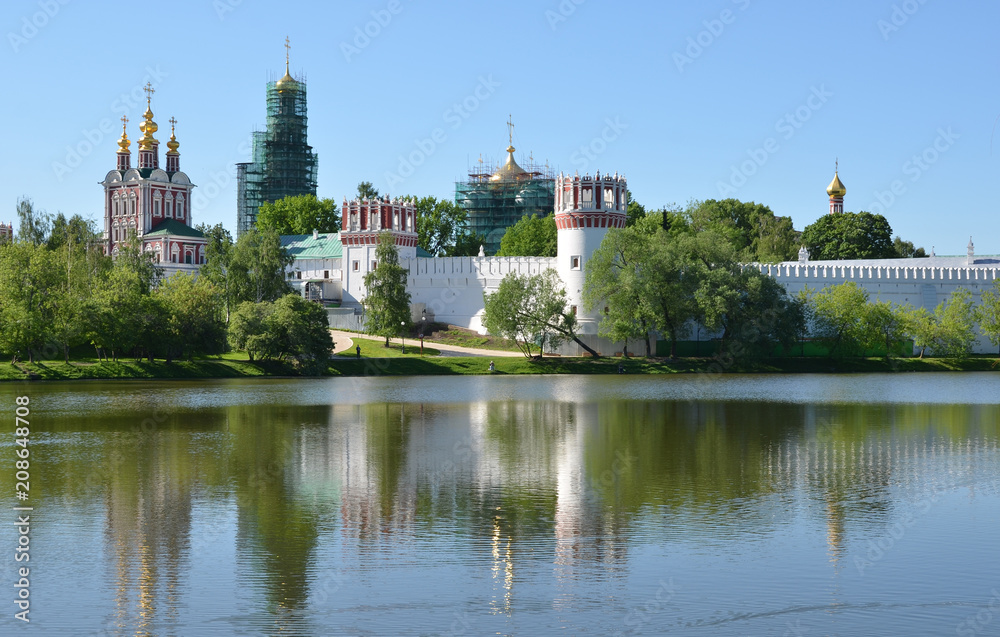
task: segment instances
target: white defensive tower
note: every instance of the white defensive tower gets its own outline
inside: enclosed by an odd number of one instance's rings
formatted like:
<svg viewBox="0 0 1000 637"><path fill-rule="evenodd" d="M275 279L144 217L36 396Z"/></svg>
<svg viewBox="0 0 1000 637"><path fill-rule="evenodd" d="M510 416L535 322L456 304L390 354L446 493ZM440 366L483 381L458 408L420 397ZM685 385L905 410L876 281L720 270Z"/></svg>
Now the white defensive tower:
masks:
<svg viewBox="0 0 1000 637"><path fill-rule="evenodd" d="M576 174L571 176L561 174L557 177L555 192L555 218L558 240L557 271L565 285L569 305L575 308L579 323L579 333L596 334L600 312L598 307L591 313L585 313L582 297L586 266L591 256L600 245L609 228L624 228L627 215L627 187L625 177L617 174L602 176L599 172L593 176Z"/></svg>

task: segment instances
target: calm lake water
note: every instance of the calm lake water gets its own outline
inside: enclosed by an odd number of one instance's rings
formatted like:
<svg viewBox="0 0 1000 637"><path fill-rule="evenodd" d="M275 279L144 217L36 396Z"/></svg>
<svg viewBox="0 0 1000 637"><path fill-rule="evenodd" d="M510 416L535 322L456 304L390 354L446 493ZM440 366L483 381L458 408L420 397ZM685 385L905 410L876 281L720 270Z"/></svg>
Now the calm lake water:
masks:
<svg viewBox="0 0 1000 637"><path fill-rule="evenodd" d="M0 440L0 562L0 634L69 635L636 635L1000 635L1000 374L960 374L680 377L481 377L0 384L0 400L13 422L15 395L30 396L30 498L16 501L13 425ZM30 626L15 618L17 533L15 506L30 505Z"/></svg>

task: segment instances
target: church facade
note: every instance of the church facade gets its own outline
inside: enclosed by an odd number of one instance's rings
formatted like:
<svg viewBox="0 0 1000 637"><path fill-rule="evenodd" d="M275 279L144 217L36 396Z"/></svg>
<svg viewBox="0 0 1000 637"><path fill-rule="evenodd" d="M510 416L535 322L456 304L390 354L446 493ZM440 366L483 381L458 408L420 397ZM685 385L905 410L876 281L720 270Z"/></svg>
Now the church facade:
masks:
<svg viewBox="0 0 1000 637"><path fill-rule="evenodd" d="M104 189L103 241L105 254L114 256L129 239L136 236L141 242L143 251L152 254L155 262L169 274L182 271L196 272L205 261L206 238L192 226L192 190L195 186L181 169L179 147L174 128L177 121L171 118L171 136L166 145L165 166L161 167L159 159L159 142L154 136L158 129L151 108L151 100L154 89L147 83L147 108L139 127L142 135L138 142L137 165L133 167L131 161L130 141L127 134L128 117L122 116L123 125L115 169L108 172L101 184Z"/></svg>

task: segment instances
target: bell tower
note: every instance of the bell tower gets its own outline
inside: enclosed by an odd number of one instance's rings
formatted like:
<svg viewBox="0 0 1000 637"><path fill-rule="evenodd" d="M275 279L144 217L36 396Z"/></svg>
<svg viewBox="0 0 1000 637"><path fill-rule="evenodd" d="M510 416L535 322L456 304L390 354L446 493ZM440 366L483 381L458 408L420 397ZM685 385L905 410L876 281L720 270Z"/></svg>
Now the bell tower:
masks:
<svg viewBox="0 0 1000 637"><path fill-rule="evenodd" d="M843 213L843 202L846 192L846 188L839 178L839 162L835 162L835 176L827 188L827 192L829 196L829 214Z"/></svg>

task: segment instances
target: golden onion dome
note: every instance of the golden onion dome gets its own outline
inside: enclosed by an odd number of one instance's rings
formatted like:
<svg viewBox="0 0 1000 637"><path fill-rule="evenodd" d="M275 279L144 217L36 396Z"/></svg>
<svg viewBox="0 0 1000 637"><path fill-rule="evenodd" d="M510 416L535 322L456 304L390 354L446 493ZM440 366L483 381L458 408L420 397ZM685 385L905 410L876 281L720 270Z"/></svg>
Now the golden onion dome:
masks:
<svg viewBox="0 0 1000 637"><path fill-rule="evenodd" d="M513 154L516 149L512 146L507 147L508 157L504 165L497 170L490 178L490 181L516 180L524 178L529 173L520 167L515 160Z"/></svg>
<svg viewBox="0 0 1000 637"><path fill-rule="evenodd" d="M129 147L131 143L127 136L126 128L127 122L127 118L123 116L123 127L122 134L120 138L117 143L119 148L119 152L124 153L130 153Z"/></svg>
<svg viewBox="0 0 1000 637"><path fill-rule="evenodd" d="M171 118L171 135L169 140L166 145L168 148L168 154L174 155L178 154L179 142L177 142L174 130L175 120L174 118Z"/></svg>
<svg viewBox="0 0 1000 637"><path fill-rule="evenodd" d="M286 67L286 72L284 76L278 80L275 84L276 88L280 90L293 89L298 89L299 83L291 76Z"/></svg>
<svg viewBox="0 0 1000 637"><path fill-rule="evenodd" d="M828 195L832 197L843 197L846 193L846 188L841 180L840 181L837 171L827 190Z"/></svg>

